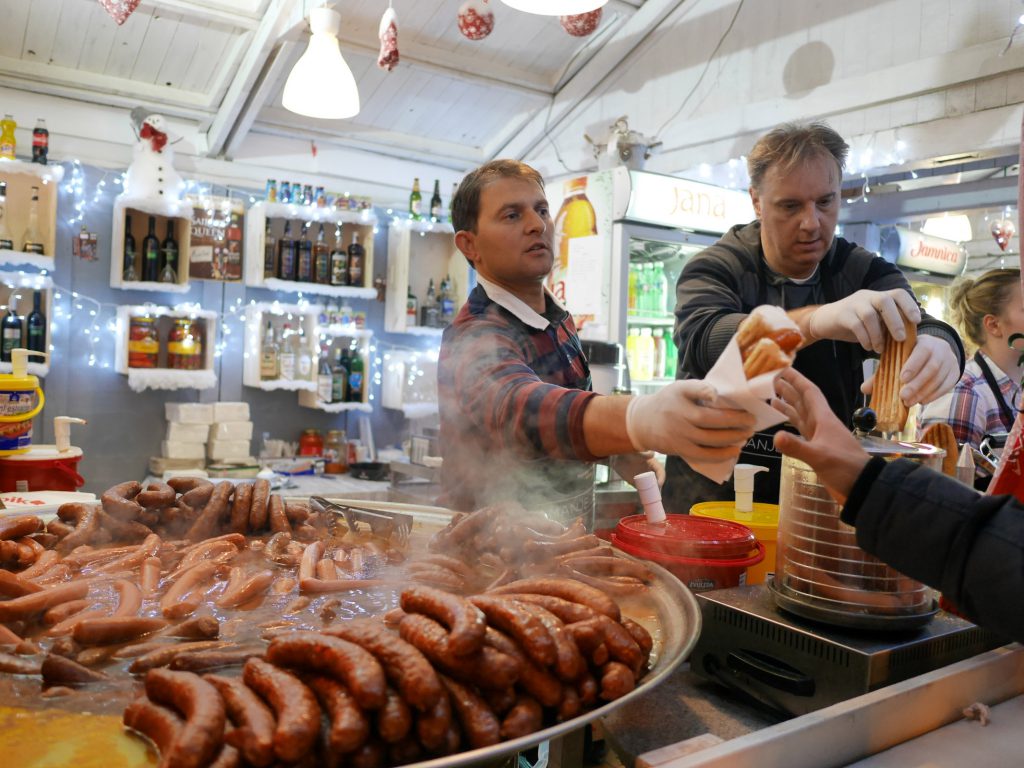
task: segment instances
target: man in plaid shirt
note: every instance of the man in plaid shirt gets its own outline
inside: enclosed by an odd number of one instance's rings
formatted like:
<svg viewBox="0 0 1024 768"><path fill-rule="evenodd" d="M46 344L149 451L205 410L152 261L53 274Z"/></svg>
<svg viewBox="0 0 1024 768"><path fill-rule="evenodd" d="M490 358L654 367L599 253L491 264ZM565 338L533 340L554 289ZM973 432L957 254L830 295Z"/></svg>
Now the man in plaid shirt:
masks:
<svg viewBox="0 0 1024 768"><path fill-rule="evenodd" d="M589 369L572 318L544 286L553 265L553 224L540 175L526 164L497 159L473 171L462 182L451 206L457 246L477 272L479 282L443 336L438 371L443 504L466 511L509 499L565 522L581 514L593 520L593 462L604 457L655 451L703 461L732 461L753 431L753 417L746 412L714 407L715 390L699 380L677 381L654 394L639 397L605 396L592 393Z"/></svg>

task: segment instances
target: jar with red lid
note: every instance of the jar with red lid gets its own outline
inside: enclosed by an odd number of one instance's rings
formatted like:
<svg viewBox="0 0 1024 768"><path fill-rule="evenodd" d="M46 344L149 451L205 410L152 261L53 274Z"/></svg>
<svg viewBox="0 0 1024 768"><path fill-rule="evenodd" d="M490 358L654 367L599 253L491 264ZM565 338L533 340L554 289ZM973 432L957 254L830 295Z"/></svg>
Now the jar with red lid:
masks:
<svg viewBox="0 0 1024 768"><path fill-rule="evenodd" d="M320 431L316 429L305 429L300 437L298 455L303 456L322 456L324 446Z"/></svg>

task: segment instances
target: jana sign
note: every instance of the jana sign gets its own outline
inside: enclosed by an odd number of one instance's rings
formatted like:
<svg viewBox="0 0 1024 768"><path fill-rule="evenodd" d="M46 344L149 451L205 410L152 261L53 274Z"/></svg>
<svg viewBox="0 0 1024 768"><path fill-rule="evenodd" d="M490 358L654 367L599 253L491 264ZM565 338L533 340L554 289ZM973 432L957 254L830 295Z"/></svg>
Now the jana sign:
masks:
<svg viewBox="0 0 1024 768"><path fill-rule="evenodd" d="M630 220L716 233L722 233L735 224L744 224L754 220L755 214L748 193L663 175L632 171L630 175L630 191L629 202L625 217Z"/></svg>
<svg viewBox="0 0 1024 768"><path fill-rule="evenodd" d="M958 243L913 231L902 227L891 227L883 231L882 238L884 255L901 267L945 275L960 275L966 266L967 253Z"/></svg>

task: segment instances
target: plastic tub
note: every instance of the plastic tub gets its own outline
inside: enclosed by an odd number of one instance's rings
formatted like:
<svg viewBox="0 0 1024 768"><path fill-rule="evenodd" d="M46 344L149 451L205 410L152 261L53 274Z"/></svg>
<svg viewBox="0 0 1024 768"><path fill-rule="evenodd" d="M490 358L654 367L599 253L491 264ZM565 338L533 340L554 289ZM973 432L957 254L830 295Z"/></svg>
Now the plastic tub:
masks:
<svg viewBox="0 0 1024 768"><path fill-rule="evenodd" d="M77 467L82 458L82 450L76 447L72 447L65 451L57 451L56 445L39 445L31 447L26 453L3 456L0 460L0 492L19 491L75 491L84 484L85 480L77 471Z"/></svg>
<svg viewBox="0 0 1024 768"><path fill-rule="evenodd" d="M621 519L611 537L612 544L630 555L656 563L664 567L695 592L739 586L746 583L747 569L762 562L765 557L765 547L755 537L749 528L734 522L686 515L670 514L663 523L648 523L644 515L633 515Z"/></svg>
<svg viewBox="0 0 1024 768"><path fill-rule="evenodd" d="M690 514L698 517L719 519L738 523L750 529L754 534L757 540L763 544L766 554L762 562L748 568L746 576L746 584L760 584L765 582L774 569L779 518L779 505L759 503L753 505L753 515L744 515L747 519L741 519L742 513L737 514L734 502L714 501L695 504L691 507Z"/></svg>

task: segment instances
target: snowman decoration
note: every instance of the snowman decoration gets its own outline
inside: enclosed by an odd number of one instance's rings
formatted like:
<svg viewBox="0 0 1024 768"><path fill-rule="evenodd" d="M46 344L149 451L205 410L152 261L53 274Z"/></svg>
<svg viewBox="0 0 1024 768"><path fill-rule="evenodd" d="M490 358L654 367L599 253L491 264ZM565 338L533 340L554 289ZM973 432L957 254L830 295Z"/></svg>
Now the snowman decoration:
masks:
<svg viewBox="0 0 1024 768"><path fill-rule="evenodd" d="M159 200L178 204L185 189L185 183L173 166L173 151L163 116L138 106L131 113L132 126L137 139L133 149L133 158L124 182L125 195L130 198Z"/></svg>

